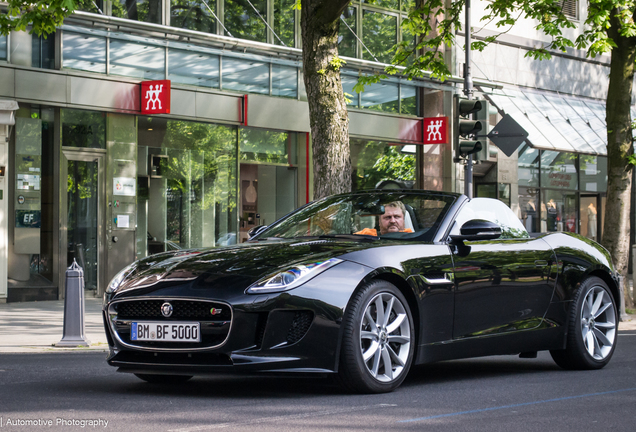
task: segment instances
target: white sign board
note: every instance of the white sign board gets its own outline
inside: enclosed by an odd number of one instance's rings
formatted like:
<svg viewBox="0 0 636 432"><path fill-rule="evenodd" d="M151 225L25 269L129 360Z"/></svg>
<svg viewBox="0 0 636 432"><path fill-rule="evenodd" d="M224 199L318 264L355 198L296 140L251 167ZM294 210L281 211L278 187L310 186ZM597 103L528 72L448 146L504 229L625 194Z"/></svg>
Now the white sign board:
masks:
<svg viewBox="0 0 636 432"><path fill-rule="evenodd" d="M113 195L122 196L136 196L136 178L120 177L114 177L113 180Z"/></svg>

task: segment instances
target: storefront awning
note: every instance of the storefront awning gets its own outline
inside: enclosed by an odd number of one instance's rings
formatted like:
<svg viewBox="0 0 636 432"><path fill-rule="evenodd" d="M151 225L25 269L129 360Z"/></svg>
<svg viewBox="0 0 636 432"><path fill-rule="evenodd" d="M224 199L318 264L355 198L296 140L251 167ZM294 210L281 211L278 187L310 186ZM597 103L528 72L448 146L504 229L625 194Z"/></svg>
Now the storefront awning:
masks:
<svg viewBox="0 0 636 432"><path fill-rule="evenodd" d="M538 149L606 156L607 138L605 108L605 104L599 101L571 96L566 96L555 93L507 87L501 90L497 90L492 94L485 94L486 98L495 105L501 114L510 114L529 134L527 140L528 144Z"/></svg>
<svg viewBox="0 0 636 432"><path fill-rule="evenodd" d="M19 107L17 102L12 100L0 100L0 125L14 125L15 123L14 111L18 109Z"/></svg>

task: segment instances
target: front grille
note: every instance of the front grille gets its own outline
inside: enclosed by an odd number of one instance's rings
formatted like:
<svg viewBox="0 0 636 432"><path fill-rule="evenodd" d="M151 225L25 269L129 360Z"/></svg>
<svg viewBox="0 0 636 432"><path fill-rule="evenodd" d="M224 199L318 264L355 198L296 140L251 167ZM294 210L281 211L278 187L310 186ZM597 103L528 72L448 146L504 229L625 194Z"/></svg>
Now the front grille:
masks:
<svg viewBox="0 0 636 432"><path fill-rule="evenodd" d="M161 306L168 301L173 307L173 312L169 319L172 320L193 320L197 321L202 320L227 321L231 320L231 311L229 305L207 301L169 300L145 300L123 301L113 305L119 319L156 319L163 320L167 319L161 314ZM211 314L214 309L215 315Z"/></svg>
<svg viewBox="0 0 636 432"><path fill-rule="evenodd" d="M109 318L120 340L126 344L146 348L175 349L209 348L221 345L227 338L230 330L232 319L232 311L229 305L213 301L193 300L158 299L138 299L117 301L110 305L109 312ZM149 341L134 341L130 339L132 322L143 322L145 321L166 322L166 323L178 321L190 322L195 321L200 323L201 342ZM173 312L169 318L164 317L161 312L161 306L167 302L173 306Z"/></svg>
<svg viewBox="0 0 636 432"><path fill-rule="evenodd" d="M297 311L293 319L292 323L288 331L287 338L287 343L291 345L292 344L298 342L307 332L312 322L313 314L309 311Z"/></svg>

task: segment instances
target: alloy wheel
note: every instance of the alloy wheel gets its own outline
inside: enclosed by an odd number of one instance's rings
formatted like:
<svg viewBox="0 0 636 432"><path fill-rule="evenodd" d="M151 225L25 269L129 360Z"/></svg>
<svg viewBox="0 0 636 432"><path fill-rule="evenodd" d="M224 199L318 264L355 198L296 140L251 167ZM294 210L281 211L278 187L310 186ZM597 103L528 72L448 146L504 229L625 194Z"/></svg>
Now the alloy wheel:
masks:
<svg viewBox="0 0 636 432"><path fill-rule="evenodd" d="M611 353L616 337L616 316L611 297L606 290L599 286L594 286L587 293L581 307L581 334L585 348L591 357L595 360L603 360Z"/></svg>

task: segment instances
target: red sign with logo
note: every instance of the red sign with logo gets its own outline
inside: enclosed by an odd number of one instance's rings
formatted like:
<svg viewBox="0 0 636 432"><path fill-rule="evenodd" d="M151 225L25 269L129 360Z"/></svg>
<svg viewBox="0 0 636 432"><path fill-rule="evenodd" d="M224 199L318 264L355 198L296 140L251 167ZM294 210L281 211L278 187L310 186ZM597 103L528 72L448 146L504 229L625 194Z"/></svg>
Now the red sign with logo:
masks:
<svg viewBox="0 0 636 432"><path fill-rule="evenodd" d="M423 119L423 141L422 139L423 144L447 144L449 135L449 124L448 117L429 117Z"/></svg>
<svg viewBox="0 0 636 432"><path fill-rule="evenodd" d="M166 114L170 113L170 99L171 89L170 80L161 80L157 81L145 81L141 83L141 114Z"/></svg>

